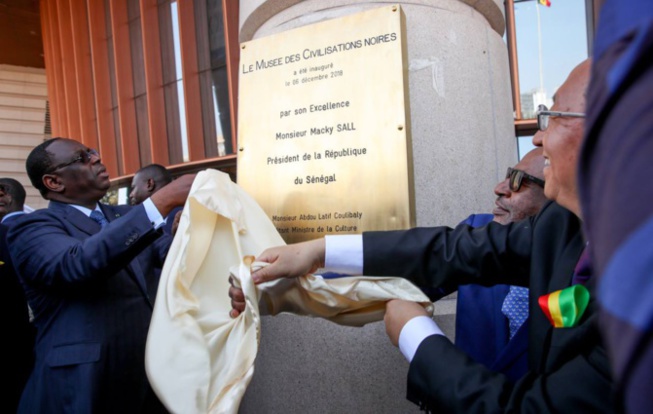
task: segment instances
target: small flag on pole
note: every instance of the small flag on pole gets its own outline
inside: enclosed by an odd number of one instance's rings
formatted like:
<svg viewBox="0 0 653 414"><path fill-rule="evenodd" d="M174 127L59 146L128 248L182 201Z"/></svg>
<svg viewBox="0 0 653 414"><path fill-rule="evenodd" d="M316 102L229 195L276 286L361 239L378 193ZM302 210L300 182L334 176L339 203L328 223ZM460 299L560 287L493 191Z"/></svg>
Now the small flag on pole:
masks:
<svg viewBox="0 0 653 414"><path fill-rule="evenodd" d="M548 0L538 0L539 4L543 5L544 6L549 7L551 6L551 2Z"/></svg>

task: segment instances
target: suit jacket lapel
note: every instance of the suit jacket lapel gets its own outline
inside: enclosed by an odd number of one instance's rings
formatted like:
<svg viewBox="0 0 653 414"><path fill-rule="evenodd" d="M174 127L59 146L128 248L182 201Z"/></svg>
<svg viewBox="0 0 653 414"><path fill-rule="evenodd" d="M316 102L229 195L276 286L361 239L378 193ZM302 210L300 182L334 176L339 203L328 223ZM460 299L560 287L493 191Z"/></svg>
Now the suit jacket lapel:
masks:
<svg viewBox="0 0 653 414"><path fill-rule="evenodd" d="M578 248L583 244L582 236L578 234L568 241L563 252L555 257L555 264L551 275L546 285L537 279L531 290L529 300L531 304L529 307L531 314L531 334L528 340L536 343L540 342L545 345L539 347L531 348L529 355L530 366L540 372L545 371L551 352L554 352L550 346L552 339L554 328L545 316L537 301L541 295L545 295L569 287L572 280L574 269L582 253L582 248ZM539 277L546 276L540 273Z"/></svg>
<svg viewBox="0 0 653 414"><path fill-rule="evenodd" d="M528 350L529 321L527 320L518 330L513 337L501 351L492 365L492 370L497 371L502 371L511 366L523 356Z"/></svg>
<svg viewBox="0 0 653 414"><path fill-rule="evenodd" d="M113 221L121 217L121 213L113 206L100 203L99 205L101 210L109 222Z"/></svg>
<svg viewBox="0 0 653 414"><path fill-rule="evenodd" d="M575 243L570 243L558 260L559 265L556 266L557 274L554 274L550 282L548 291L545 294L551 293L571 286L574 270L582 254L582 250L579 252Z"/></svg>
<svg viewBox="0 0 653 414"><path fill-rule="evenodd" d="M50 201L49 208L57 211L63 219L70 223L85 234L92 235L98 233L101 229L100 225L75 208L67 204L54 201ZM127 274L137 285L145 297L150 303L145 280L144 274L137 259L133 259L126 267ZM100 204L100 208L109 222L110 222L122 216L116 209L108 205Z"/></svg>
<svg viewBox="0 0 653 414"><path fill-rule="evenodd" d="M49 208L57 211L61 216L63 218L81 231L89 235L92 235L100 231L100 225L80 211L70 205L54 201L50 201Z"/></svg>

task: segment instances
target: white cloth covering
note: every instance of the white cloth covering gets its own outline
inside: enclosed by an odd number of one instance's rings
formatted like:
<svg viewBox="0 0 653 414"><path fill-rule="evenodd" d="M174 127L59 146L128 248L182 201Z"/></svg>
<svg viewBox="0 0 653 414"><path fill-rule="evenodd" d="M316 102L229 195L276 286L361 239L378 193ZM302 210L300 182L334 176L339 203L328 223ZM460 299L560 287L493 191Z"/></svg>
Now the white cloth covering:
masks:
<svg viewBox="0 0 653 414"><path fill-rule="evenodd" d="M273 224L252 198L225 174L215 170L206 170L197 175L182 214L181 220L162 272L146 347L146 369L151 385L165 406L173 413L236 413L254 371L254 363L260 339L260 304L270 315L285 312L322 317L343 325L360 326L383 319L386 301L397 298L422 303L432 314L432 304L421 291L405 279L400 278L359 276L328 279L313 275L292 279L283 279L256 286L252 282L250 268L266 264L252 262L264 249L285 244ZM233 320L229 315L231 306L228 294L230 273L238 280L245 294L247 306L245 312Z"/></svg>

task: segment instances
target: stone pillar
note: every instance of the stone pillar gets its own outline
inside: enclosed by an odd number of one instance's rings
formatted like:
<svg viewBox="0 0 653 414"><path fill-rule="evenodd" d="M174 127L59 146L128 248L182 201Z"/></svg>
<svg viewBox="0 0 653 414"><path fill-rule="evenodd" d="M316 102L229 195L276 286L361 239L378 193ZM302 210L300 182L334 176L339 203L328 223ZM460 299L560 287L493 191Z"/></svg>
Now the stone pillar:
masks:
<svg viewBox="0 0 653 414"><path fill-rule="evenodd" d="M390 4L400 4L406 17L413 174L417 226L454 225L472 213L486 213L492 210L494 197L492 190L505 173L505 168L517 162L517 148L514 134L507 49L502 37L504 33L503 1L497 0L413 0L409 2L338 0L240 0L240 41L247 41L309 24ZM392 413L419 412L418 408L405 400L408 365L399 351L389 343L382 322L361 328L345 328L322 320L283 315L264 318L261 347L256 363L255 375L241 406L241 413ZM455 300L438 301L436 321L449 337L453 338Z"/></svg>

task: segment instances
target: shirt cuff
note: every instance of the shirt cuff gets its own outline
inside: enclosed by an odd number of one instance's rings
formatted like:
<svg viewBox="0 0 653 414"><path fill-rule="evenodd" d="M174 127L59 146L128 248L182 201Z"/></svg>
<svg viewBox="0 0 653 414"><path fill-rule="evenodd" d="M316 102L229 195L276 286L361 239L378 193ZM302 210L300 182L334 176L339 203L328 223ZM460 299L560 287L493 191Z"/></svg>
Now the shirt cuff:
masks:
<svg viewBox="0 0 653 414"><path fill-rule="evenodd" d="M341 235L337 236L325 236L325 269L331 272L342 273L352 275L361 275L363 268L363 246L362 235Z"/></svg>
<svg viewBox="0 0 653 414"><path fill-rule="evenodd" d="M430 317L424 316L418 316L411 319L405 324L400 333L398 343L400 350L406 359L411 362L419 346L424 339L435 334L445 336L438 326Z"/></svg>
<svg viewBox="0 0 653 414"><path fill-rule="evenodd" d="M154 204L149 197L142 203L144 207L147 215L155 230L159 228L165 224L165 220Z"/></svg>

